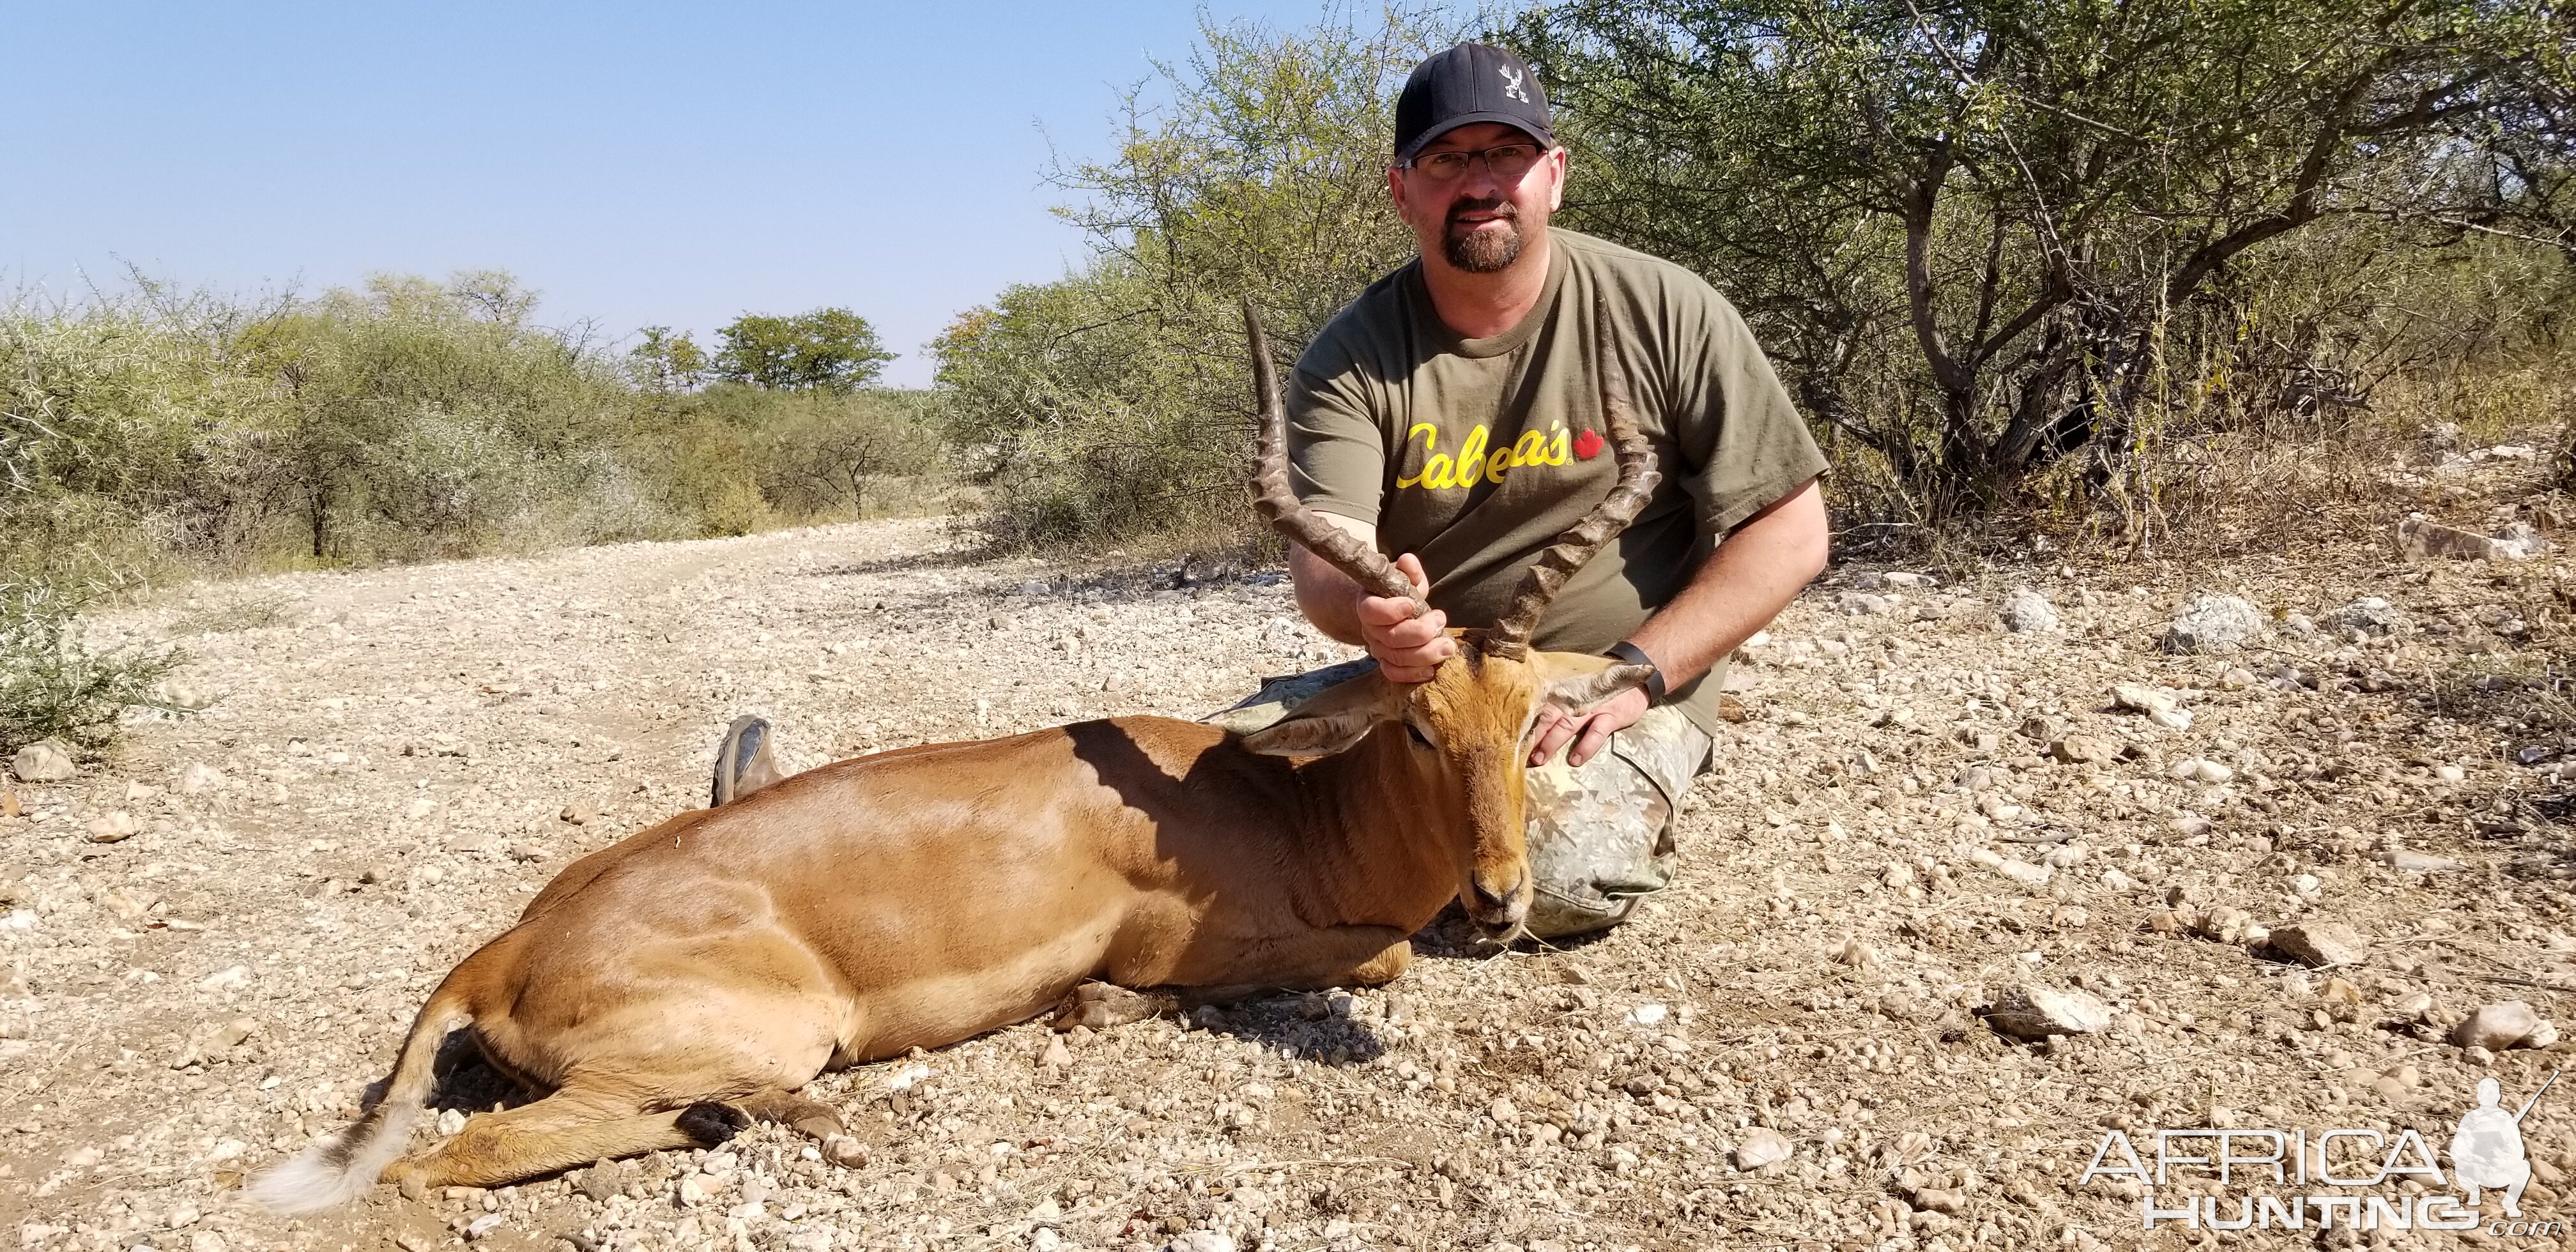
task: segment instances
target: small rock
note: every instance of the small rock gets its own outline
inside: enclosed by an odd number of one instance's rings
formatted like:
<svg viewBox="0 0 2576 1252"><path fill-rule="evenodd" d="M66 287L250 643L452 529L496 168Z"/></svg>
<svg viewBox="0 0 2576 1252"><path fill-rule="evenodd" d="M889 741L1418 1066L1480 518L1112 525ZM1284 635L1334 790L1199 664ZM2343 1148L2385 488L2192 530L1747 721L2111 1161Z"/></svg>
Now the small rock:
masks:
<svg viewBox="0 0 2576 1252"><path fill-rule="evenodd" d="M2250 602L2236 596L2204 595L2195 597L2185 609L2171 621L2161 643L2167 652L2179 653L2210 653L2233 652L2260 634L2264 626L2261 611Z"/></svg>
<svg viewBox="0 0 2576 1252"><path fill-rule="evenodd" d="M436 1132L443 1136L451 1137L462 1132L468 1117L461 1109L449 1108L441 1111L435 1122Z"/></svg>
<svg viewBox="0 0 2576 1252"><path fill-rule="evenodd" d="M2518 1047L2544 1047L2557 1039L2557 1029L2522 1000L2508 1000L2481 1007L2458 1024L2450 1034L2451 1043L2463 1047L2482 1047L2493 1053Z"/></svg>
<svg viewBox="0 0 2576 1252"><path fill-rule="evenodd" d="M1899 603L1895 597L1858 592L1842 594L1837 603L1838 610L1848 616L1882 616L1894 613Z"/></svg>
<svg viewBox="0 0 2576 1252"><path fill-rule="evenodd" d="M2497 539L2433 522L2419 512L2401 521L2395 529L2400 556L2410 560L2441 558L2464 560L2509 561L2528 559L2534 553L2519 533L2509 539Z"/></svg>
<svg viewBox="0 0 2576 1252"><path fill-rule="evenodd" d="M2461 863L2452 859L2406 849L2392 849L2383 854L2383 858L2389 866L2400 871L2427 873L2455 871L2462 868Z"/></svg>
<svg viewBox="0 0 2576 1252"><path fill-rule="evenodd" d="M2036 1040L2052 1035L2082 1035L2096 1033L2108 1027L2113 1015L2108 1006L2086 992L2031 985L2014 988L2001 997L1985 1018L1999 1032L2021 1039Z"/></svg>
<svg viewBox="0 0 2576 1252"><path fill-rule="evenodd" d="M575 1186L580 1193L597 1203L603 1204L623 1191L626 1181L626 1167L622 1161L601 1161L575 1175Z"/></svg>
<svg viewBox="0 0 2576 1252"><path fill-rule="evenodd" d="M498 1212L488 1212L474 1219L465 1227L462 1233L468 1241L477 1241L487 1236L500 1227L505 1222L505 1216Z"/></svg>
<svg viewBox="0 0 2576 1252"><path fill-rule="evenodd" d="M2122 709L2145 714L2153 723L2173 729L2187 729L2191 721L2190 711L2180 708L2178 699L2173 693L2142 684L2117 684L2113 692L2115 703Z"/></svg>
<svg viewBox="0 0 2576 1252"><path fill-rule="evenodd" d="M2252 947L2262 947L2268 942L2269 932L2244 910L2226 906L2217 906L2201 912L2194 926L2195 931L2204 937L2217 942Z"/></svg>
<svg viewBox="0 0 2576 1252"><path fill-rule="evenodd" d="M2312 967L2348 966L2358 964L2367 957L2368 944L2354 928L2342 922L2313 922L2282 927L2271 932L2270 945L2274 950Z"/></svg>
<svg viewBox="0 0 2576 1252"><path fill-rule="evenodd" d="M1750 1172L1789 1159L1793 1153L1793 1147L1785 1137L1770 1128L1756 1126L1746 1130L1742 1139L1730 1155L1738 1171Z"/></svg>
<svg viewBox="0 0 2576 1252"><path fill-rule="evenodd" d="M2058 739L2050 745L2050 756L2063 763L2073 764L2088 763L2109 763L2117 758L2118 749L2108 741L2085 736L2070 735Z"/></svg>
<svg viewBox="0 0 2576 1252"><path fill-rule="evenodd" d="M1968 1203L1964 1192L1926 1187L1917 1189L1910 1194L1911 1203L1918 1209L1955 1216L1962 1215Z"/></svg>
<svg viewBox="0 0 2576 1252"><path fill-rule="evenodd" d="M576 802L565 807L559 812L559 820L574 825L585 825L596 819L597 813L594 807L585 803Z"/></svg>
<svg viewBox="0 0 2576 1252"><path fill-rule="evenodd" d="M131 814L123 810L116 810L92 819L84 826L89 842L105 844L120 842L131 837L137 832L138 826Z"/></svg>
<svg viewBox="0 0 2576 1252"><path fill-rule="evenodd" d="M235 965L207 976L196 984L199 990L218 991L239 989L248 986L252 977L246 966Z"/></svg>
<svg viewBox="0 0 2576 1252"><path fill-rule="evenodd" d="M1969 855L1972 862L2025 886L2032 887L2045 886L2052 874L2050 868L2004 857L1988 849L1979 849Z"/></svg>
<svg viewBox="0 0 2576 1252"><path fill-rule="evenodd" d="M1507 1097L1497 1097L1488 1108L1488 1115L1498 1124L1508 1126L1517 1124L1520 1116L1515 1104Z"/></svg>
<svg viewBox="0 0 2576 1252"><path fill-rule="evenodd" d="M542 860L549 854L543 845L530 841L517 841L506 846L506 854L513 860L524 862L532 862Z"/></svg>
<svg viewBox="0 0 2576 1252"><path fill-rule="evenodd" d="M2395 633L2403 623L2402 614L2387 600L2377 597L2363 597L2337 610L2328 617L2328 623L2346 634L2354 636L2385 637Z"/></svg>
<svg viewBox="0 0 2576 1252"><path fill-rule="evenodd" d="M2458 783L2465 780L2465 770L2460 766L2449 764L2436 766L2433 772L2437 780L2446 783Z"/></svg>
<svg viewBox="0 0 2576 1252"><path fill-rule="evenodd" d="M1180 1234L1163 1245L1163 1252L1236 1252L1236 1241L1230 1236L1221 1232L1201 1230Z"/></svg>
<svg viewBox="0 0 2576 1252"><path fill-rule="evenodd" d="M1837 963L1857 969L1866 969L1877 965L1877 954L1872 946L1857 936L1851 936L1833 953L1833 958Z"/></svg>
<svg viewBox="0 0 2576 1252"><path fill-rule="evenodd" d="M144 888L115 888L101 894L98 901L120 920L130 922L144 917L159 900L158 895Z"/></svg>
<svg viewBox="0 0 2576 1252"><path fill-rule="evenodd" d="M17 751L12 760L12 771L22 782L55 782L70 778L76 773L76 766L67 748L56 741L45 740L25 745Z"/></svg>
<svg viewBox="0 0 2576 1252"><path fill-rule="evenodd" d="M1061 1034L1050 1034L1047 1044L1040 1060L1041 1065L1050 1069L1061 1070L1071 1066L1072 1058Z"/></svg>
<svg viewBox="0 0 2576 1252"><path fill-rule="evenodd" d="M189 795L200 794L221 785L225 776L219 768L203 762L194 762L178 774L175 786L180 793Z"/></svg>
<svg viewBox="0 0 2576 1252"><path fill-rule="evenodd" d="M845 1134L835 1134L826 1137L821 1145L821 1153L826 1161L845 1168L854 1168L865 1164L867 1157L865 1146L855 1137Z"/></svg>
<svg viewBox="0 0 2576 1252"><path fill-rule="evenodd" d="M2213 785L2226 783L2234 777L2234 769L2218 762L2201 759L2186 759L2175 764L2169 771L2170 776L2179 781L2196 781Z"/></svg>
<svg viewBox="0 0 2576 1252"><path fill-rule="evenodd" d="M2049 600L2038 591L2025 587L2017 589L2005 598L1999 609L1999 619L2006 629L2014 633L2055 631L2060 628L2060 620Z"/></svg>
<svg viewBox="0 0 2576 1252"><path fill-rule="evenodd" d="M492 847L493 841L488 834L475 831L465 831L457 834L448 839L445 844L445 850L458 853L479 853L487 851Z"/></svg>

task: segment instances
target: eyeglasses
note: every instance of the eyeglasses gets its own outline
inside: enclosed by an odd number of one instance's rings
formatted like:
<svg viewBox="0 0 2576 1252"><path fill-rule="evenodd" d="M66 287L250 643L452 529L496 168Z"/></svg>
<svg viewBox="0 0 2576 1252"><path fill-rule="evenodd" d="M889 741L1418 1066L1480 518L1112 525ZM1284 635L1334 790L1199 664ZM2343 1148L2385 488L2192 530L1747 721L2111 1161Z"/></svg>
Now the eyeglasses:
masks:
<svg viewBox="0 0 2576 1252"><path fill-rule="evenodd" d="M1409 168L1434 181L1443 182L1452 181L1466 174L1474 161L1481 157L1494 178L1502 182L1514 182L1522 178L1536 163L1545 150L1534 144L1521 143L1498 146L1480 151L1450 150L1425 154L1397 163L1398 168Z"/></svg>

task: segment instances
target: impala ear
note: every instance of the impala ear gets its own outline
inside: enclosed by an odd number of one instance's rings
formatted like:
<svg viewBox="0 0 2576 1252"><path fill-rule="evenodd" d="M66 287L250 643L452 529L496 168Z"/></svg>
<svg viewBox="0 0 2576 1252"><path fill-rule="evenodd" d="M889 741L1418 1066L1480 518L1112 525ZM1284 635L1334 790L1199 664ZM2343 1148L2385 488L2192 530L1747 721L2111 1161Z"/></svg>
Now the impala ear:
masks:
<svg viewBox="0 0 2576 1252"><path fill-rule="evenodd" d="M1336 754L1355 746L1379 725L1397 720L1401 715L1402 694L1373 670L1320 692L1272 725L1244 736L1243 745L1254 753L1277 756L1308 756Z"/></svg>
<svg viewBox="0 0 2576 1252"><path fill-rule="evenodd" d="M1602 668L1554 675L1550 679L1540 700L1579 717L1597 705L1645 683L1654 671L1648 666L1616 663L1602 657Z"/></svg>

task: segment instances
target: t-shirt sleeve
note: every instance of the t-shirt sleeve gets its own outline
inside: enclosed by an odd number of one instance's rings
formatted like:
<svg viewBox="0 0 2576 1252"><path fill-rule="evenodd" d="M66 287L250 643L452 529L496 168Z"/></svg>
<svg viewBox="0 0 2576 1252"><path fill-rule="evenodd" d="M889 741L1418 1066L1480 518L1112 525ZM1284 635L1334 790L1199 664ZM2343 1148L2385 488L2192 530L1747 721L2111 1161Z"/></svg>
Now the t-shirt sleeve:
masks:
<svg viewBox="0 0 2576 1252"><path fill-rule="evenodd" d="M1292 490L1312 510L1344 516L1373 526L1378 522L1384 491L1386 445L1380 426L1372 414L1354 368L1315 368L1322 353L1311 350L1292 372L1286 396Z"/></svg>
<svg viewBox="0 0 2576 1252"><path fill-rule="evenodd" d="M1671 323L1683 337L1671 355L1683 373L1674 382L1676 437L1685 461L1680 486L1691 498L1700 531L1720 536L1830 467L1740 313L1713 289L1693 283L1673 296L1682 307Z"/></svg>

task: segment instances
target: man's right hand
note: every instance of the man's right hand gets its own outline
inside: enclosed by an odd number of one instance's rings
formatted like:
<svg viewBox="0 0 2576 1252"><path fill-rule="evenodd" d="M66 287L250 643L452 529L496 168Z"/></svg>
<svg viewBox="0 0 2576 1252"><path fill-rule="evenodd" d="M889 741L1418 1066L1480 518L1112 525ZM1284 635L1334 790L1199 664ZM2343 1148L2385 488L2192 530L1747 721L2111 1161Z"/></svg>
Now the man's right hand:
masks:
<svg viewBox="0 0 2576 1252"><path fill-rule="evenodd" d="M1411 684L1430 681L1437 664L1455 654L1457 644L1445 633L1446 613L1435 609L1419 617L1411 616L1411 604L1404 599L1379 597L1362 593L1356 598L1354 611L1366 650L1379 662L1382 674L1392 682ZM1428 583L1417 557L1409 552L1396 558L1395 567L1416 587L1416 594L1427 598Z"/></svg>

